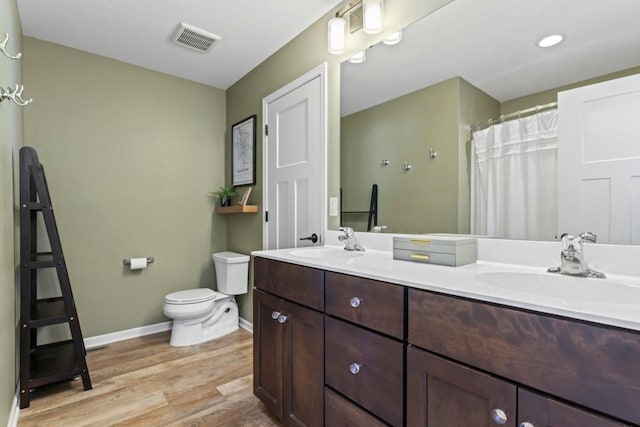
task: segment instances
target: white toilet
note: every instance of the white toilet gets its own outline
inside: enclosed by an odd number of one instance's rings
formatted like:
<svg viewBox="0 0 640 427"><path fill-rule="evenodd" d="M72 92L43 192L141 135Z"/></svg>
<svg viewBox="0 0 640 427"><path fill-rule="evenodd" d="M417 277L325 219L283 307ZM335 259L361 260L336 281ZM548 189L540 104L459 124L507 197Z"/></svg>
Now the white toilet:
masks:
<svg viewBox="0 0 640 427"><path fill-rule="evenodd" d="M163 313L174 321L169 345L177 347L186 346L202 343L225 335L238 330L239 317L237 304L233 295L239 295L247 292L248 284L248 272L249 256L232 252L220 252L212 255L215 264L218 292L205 288L190 289L176 292L167 295L164 300Z"/></svg>

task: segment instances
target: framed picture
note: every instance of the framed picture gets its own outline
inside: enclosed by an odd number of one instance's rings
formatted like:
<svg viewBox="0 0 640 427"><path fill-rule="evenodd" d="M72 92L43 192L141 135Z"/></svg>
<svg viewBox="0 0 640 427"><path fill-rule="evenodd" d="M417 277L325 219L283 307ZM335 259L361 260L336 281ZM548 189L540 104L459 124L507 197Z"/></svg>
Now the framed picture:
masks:
<svg viewBox="0 0 640 427"><path fill-rule="evenodd" d="M256 147L256 114L249 117L233 125L231 131L231 157L232 185L235 186L248 184L253 185L256 183L255 177Z"/></svg>

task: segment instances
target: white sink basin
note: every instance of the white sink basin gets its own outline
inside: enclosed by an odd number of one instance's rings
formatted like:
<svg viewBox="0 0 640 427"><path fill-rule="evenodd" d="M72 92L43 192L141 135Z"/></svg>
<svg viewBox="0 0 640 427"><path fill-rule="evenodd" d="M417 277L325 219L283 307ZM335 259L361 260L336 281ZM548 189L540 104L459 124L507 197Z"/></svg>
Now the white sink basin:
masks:
<svg viewBox="0 0 640 427"><path fill-rule="evenodd" d="M311 247L311 248L292 250L289 254L296 257L320 260L325 259L329 260L334 259L348 259L360 257L364 255L362 252L352 251L347 251L341 248L325 247L319 247L315 248Z"/></svg>
<svg viewBox="0 0 640 427"><path fill-rule="evenodd" d="M490 286L499 287L505 290L545 297L558 298L562 300L563 305L577 306L594 305L604 306L608 305L620 307L625 305L636 306L640 300L640 287L626 284L607 279L576 277L558 274L546 273L491 272L478 274L474 277L477 281Z"/></svg>

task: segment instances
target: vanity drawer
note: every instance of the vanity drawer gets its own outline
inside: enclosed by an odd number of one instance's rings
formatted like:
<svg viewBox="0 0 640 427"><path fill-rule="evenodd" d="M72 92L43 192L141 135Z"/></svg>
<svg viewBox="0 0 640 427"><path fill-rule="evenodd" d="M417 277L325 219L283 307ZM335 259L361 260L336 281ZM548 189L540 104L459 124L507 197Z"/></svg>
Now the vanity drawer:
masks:
<svg viewBox="0 0 640 427"><path fill-rule="evenodd" d="M640 387L640 332L609 327L454 297L409 288L408 295L408 339L409 343L498 375L508 378L522 384L625 420L640 424L640 411L637 406Z"/></svg>
<svg viewBox="0 0 640 427"><path fill-rule="evenodd" d="M326 313L395 337L399 339L404 339L405 287L372 280L330 272L326 272Z"/></svg>
<svg viewBox="0 0 640 427"><path fill-rule="evenodd" d="M257 288L320 311L324 311L324 271L317 269L256 257L254 259L254 283Z"/></svg>
<svg viewBox="0 0 640 427"><path fill-rule="evenodd" d="M403 375L404 347L402 343L342 321L326 316L325 321L325 383L338 391L385 421L393 425L403 425Z"/></svg>
<svg viewBox="0 0 640 427"><path fill-rule="evenodd" d="M343 398L325 386L325 425L333 427L382 427L387 425L354 404Z"/></svg>

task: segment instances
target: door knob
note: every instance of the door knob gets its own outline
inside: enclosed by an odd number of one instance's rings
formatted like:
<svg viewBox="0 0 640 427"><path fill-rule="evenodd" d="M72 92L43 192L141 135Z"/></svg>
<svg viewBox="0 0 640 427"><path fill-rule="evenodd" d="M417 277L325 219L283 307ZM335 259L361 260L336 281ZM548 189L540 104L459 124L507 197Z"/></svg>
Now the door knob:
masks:
<svg viewBox="0 0 640 427"><path fill-rule="evenodd" d="M315 233L311 234L313 235L306 237L298 239L301 241L305 240L309 240L314 244L318 242L319 238L317 234Z"/></svg>
<svg viewBox="0 0 640 427"><path fill-rule="evenodd" d="M277 311L273 311L271 315L272 319L277 320L281 314L281 313Z"/></svg>
<svg viewBox="0 0 640 427"><path fill-rule="evenodd" d="M350 365L350 372L355 375L359 373L360 372L361 364L356 362L355 362Z"/></svg>
<svg viewBox="0 0 640 427"><path fill-rule="evenodd" d="M278 318L278 322L282 324L284 324L286 322L288 317L284 315L281 314Z"/></svg>
<svg viewBox="0 0 640 427"><path fill-rule="evenodd" d="M355 308L359 307L361 303L361 299L357 297L353 297L352 299L351 297L350 303L351 307Z"/></svg>
<svg viewBox="0 0 640 427"><path fill-rule="evenodd" d="M531 423L527 421L521 423L520 422L519 427L535 427L534 424Z"/></svg>

